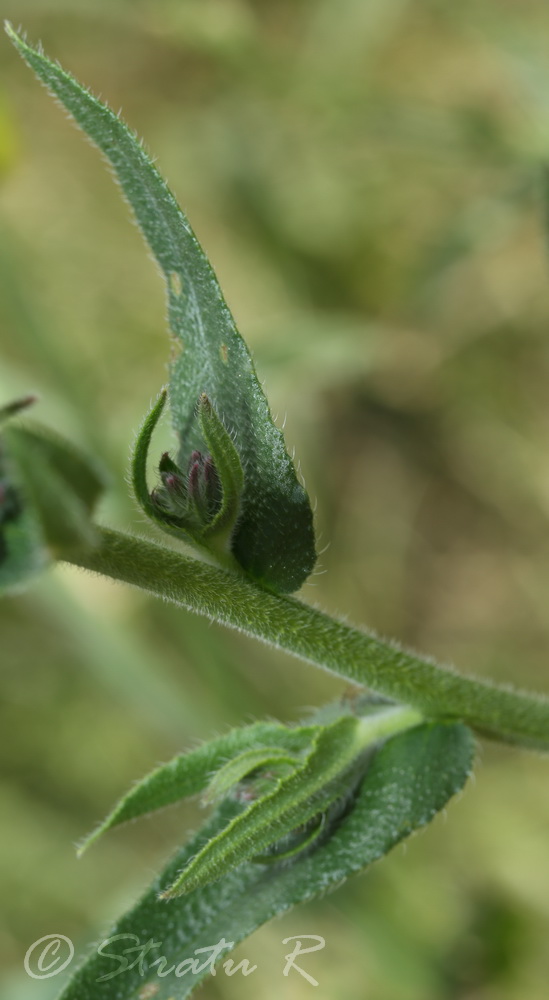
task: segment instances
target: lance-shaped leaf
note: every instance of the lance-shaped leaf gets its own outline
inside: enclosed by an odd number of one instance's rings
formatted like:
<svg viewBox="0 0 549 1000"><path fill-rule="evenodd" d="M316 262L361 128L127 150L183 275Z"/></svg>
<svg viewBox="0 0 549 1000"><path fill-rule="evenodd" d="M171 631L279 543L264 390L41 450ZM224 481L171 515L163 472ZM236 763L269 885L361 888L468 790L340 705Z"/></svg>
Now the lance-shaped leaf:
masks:
<svg viewBox="0 0 549 1000"><path fill-rule="evenodd" d="M363 747L360 738L360 720L347 716L328 726L320 728L314 739L313 747L301 763L291 772L278 778L273 789L253 802L199 852L165 893L167 898L187 892L221 877L228 870L268 849L299 827L303 827L315 818L319 820L323 812L348 791L348 773Z"/></svg>
<svg viewBox="0 0 549 1000"><path fill-rule="evenodd" d="M310 846L323 831L326 819L336 817L347 804L357 784L369 765L369 756L380 740L422 721L418 712L405 706L390 706L362 719L349 713L327 725L318 727L309 750L294 766L279 771L275 768L268 781L259 781L255 801L197 854L166 892L167 898L187 892L223 876L226 871L249 859L261 859L266 852L286 856Z"/></svg>
<svg viewBox="0 0 549 1000"><path fill-rule="evenodd" d="M210 543L228 549L237 523L241 515L245 480L242 465L237 451L231 438L206 394L202 392L198 404L198 413L203 435L220 482L222 495L218 511L204 530L204 537Z"/></svg>
<svg viewBox="0 0 549 1000"><path fill-rule="evenodd" d="M314 567L315 553L312 513L307 494L299 482L279 429L275 426L246 345L239 334L212 269L187 220L170 191L135 136L114 113L82 87L73 77L23 40L7 25L8 34L25 60L110 161L140 227L167 281L169 324L180 350L171 365L170 395L173 423L181 444L177 464L185 469L193 451L205 452L205 429L196 415L196 401L205 393L235 444L245 475L241 511L231 539L232 552L239 563L257 582L280 592L296 591Z"/></svg>
<svg viewBox="0 0 549 1000"><path fill-rule="evenodd" d="M271 723L260 723L233 731L159 767L130 790L101 825L81 844L80 853L104 832L114 826L197 793L207 786L211 799L227 792L243 779L249 778L238 797L252 804L199 853L170 889L168 894L178 894L217 878L246 859L292 854L313 842L322 831L326 818L338 815L366 768L366 752L385 738L422 721L421 715L410 707L381 704L373 706L367 701L363 706L365 716L360 718L340 705L340 717L326 723L299 727L288 727Z"/></svg>
<svg viewBox="0 0 549 1000"><path fill-rule="evenodd" d="M103 479L95 464L71 444L38 426L19 426L11 420L23 406L15 402L0 410L0 423L3 427L0 437L0 592L18 587L53 560L64 557L95 544L96 538L91 516L103 487Z"/></svg>
<svg viewBox="0 0 549 1000"><path fill-rule="evenodd" d="M309 726L291 728L277 723L259 722L233 731L205 743L186 753L177 755L169 762L157 768L134 786L120 801L97 829L84 840L79 849L79 855L104 833L111 828L199 793L209 785L216 772L242 753L247 751L279 748L284 754L297 755L310 747L319 727Z"/></svg>
<svg viewBox="0 0 549 1000"><path fill-rule="evenodd" d="M428 823L464 785L472 766L474 747L471 732L461 724L426 723L389 738L375 754L352 803L331 832L312 853L299 853L294 859L275 866L244 864L224 875L221 880L166 902L158 898L198 852L237 816L243 805L227 797L206 826L174 857L140 902L115 924L68 983L58 1000L135 1000L139 996L151 995L157 1000L184 1000L210 972L214 963L266 921L298 904L336 887L351 874L362 870L414 831ZM150 941L159 942L145 954L142 966L134 962L139 947Z"/></svg>

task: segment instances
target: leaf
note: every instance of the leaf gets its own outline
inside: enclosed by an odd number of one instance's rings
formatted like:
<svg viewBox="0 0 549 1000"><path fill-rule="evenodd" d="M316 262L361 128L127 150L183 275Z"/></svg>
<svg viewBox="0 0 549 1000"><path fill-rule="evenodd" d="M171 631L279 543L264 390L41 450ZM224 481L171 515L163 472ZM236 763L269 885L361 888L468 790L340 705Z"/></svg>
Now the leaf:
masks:
<svg viewBox="0 0 549 1000"><path fill-rule="evenodd" d="M96 542L96 536L91 517L104 485L100 472L93 463L70 443L37 426L10 427L3 434L5 446L15 463L23 497L36 512L45 544L53 558L62 558L79 549L93 547Z"/></svg>
<svg viewBox="0 0 549 1000"><path fill-rule="evenodd" d="M238 332L210 264L177 202L135 136L112 111L96 99L62 68L30 46L7 23L6 30L22 56L109 160L141 229L167 281L169 325L179 348L170 370L170 400L174 427L181 440L177 465L184 470L193 451L205 452L206 435L196 412L197 401L205 393L235 444L245 476L242 507L232 538L232 551L239 564L259 583L278 592L292 592L300 586L312 570L316 559L312 514L307 494L299 482L285 447L282 432L275 426L247 348Z"/></svg>
<svg viewBox="0 0 549 1000"><path fill-rule="evenodd" d="M338 701L317 711L308 726L287 726L279 723L259 722L233 730L222 736L204 743L193 750L180 754L154 770L130 789L101 824L81 843L79 855L101 835L113 827L170 805L204 790L207 786L216 793L232 784L231 779L245 774L251 767L245 767L252 755L256 767L262 757L270 757L277 751L297 758L294 772L300 767L297 795L307 788L305 799L319 791L317 785L329 784L358 755L381 740L422 720L418 712L405 706L397 706L365 695L354 706L362 713L359 719L348 702L344 706ZM328 797L331 802L333 795L330 789ZM243 759L245 770L241 771Z"/></svg>
<svg viewBox="0 0 549 1000"><path fill-rule="evenodd" d="M293 771L280 777L273 789L252 803L196 854L165 893L168 898L187 892L220 878L228 870L268 849L298 828L321 816L339 797L346 796L348 787L347 776L361 749L359 740L360 720L348 715L325 727L321 727L315 736L311 751Z"/></svg>
<svg viewBox="0 0 549 1000"><path fill-rule="evenodd" d="M215 773L203 798L203 803L208 804L220 799L253 772L273 765L279 772L281 764L284 772L288 765L293 771L300 758L294 755L290 756L282 747L262 746L255 748L248 748L236 757L230 760Z"/></svg>
<svg viewBox="0 0 549 1000"><path fill-rule="evenodd" d="M37 401L37 397L31 394L13 401L0 407L0 427L16 416L24 410L33 405Z"/></svg>
<svg viewBox="0 0 549 1000"><path fill-rule="evenodd" d="M166 517L161 514L158 507L153 501L153 497L149 490L147 478L147 460L152 436L163 412L167 399L167 389L163 388L151 409L144 419L137 435L133 452L131 466L133 494L144 512L164 530L169 532L169 527ZM177 535L186 534L181 525L178 529L174 528L172 533ZM193 544L193 539L190 535L184 538L189 544Z"/></svg>
<svg viewBox="0 0 549 1000"><path fill-rule="evenodd" d="M241 514L242 499L244 487L244 474L238 453L228 433L206 394L202 392L198 405L198 414L203 434L222 486L222 502L215 517L205 530L204 536L219 546L228 548L236 525Z"/></svg>
<svg viewBox="0 0 549 1000"><path fill-rule="evenodd" d="M208 786L213 775L229 761L244 750L261 747L277 747L289 753L299 753L307 748L319 727L309 726L292 728L276 723L257 722L250 726L233 730L186 753L178 755L166 764L160 766L135 785L119 802L98 828L85 839L78 850L80 855L105 832L113 827L175 803L202 791Z"/></svg>
<svg viewBox="0 0 549 1000"><path fill-rule="evenodd" d="M102 475L91 460L68 442L37 425L17 426L11 419L21 410L24 400L3 408L0 412L0 422L3 427L0 437L0 593L18 588L55 558L62 558L95 545L97 538L91 517L103 487Z"/></svg>
<svg viewBox="0 0 549 1000"><path fill-rule="evenodd" d="M167 902L157 899L192 857L238 815L240 806L235 800L226 799L206 826L172 860L137 905L117 923L72 978L58 1000L133 1000L149 994L157 1000L184 999L211 970L210 958L221 951L222 942L233 947L269 919L340 884L348 876L365 868L414 831L425 825L464 784L471 770L474 746L471 732L461 724L427 723L408 730L389 739L376 753L353 803L326 840L311 853L277 865L244 864L224 876L222 880ZM135 950L124 956L124 949L145 947L153 942L139 970ZM134 965L120 971L125 957L127 966ZM281 964L286 949L281 944ZM196 949L211 949L196 955ZM164 965L159 960L162 955L167 959Z"/></svg>

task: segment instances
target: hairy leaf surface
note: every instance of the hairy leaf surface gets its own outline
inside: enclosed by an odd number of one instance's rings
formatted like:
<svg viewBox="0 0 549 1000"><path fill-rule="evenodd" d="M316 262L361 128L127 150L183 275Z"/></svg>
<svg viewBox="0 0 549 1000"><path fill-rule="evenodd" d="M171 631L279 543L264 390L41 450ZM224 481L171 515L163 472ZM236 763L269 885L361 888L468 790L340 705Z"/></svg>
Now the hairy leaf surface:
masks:
<svg viewBox="0 0 549 1000"><path fill-rule="evenodd" d="M134 786L120 801L102 823L80 846L80 854L102 834L113 827L175 803L204 790L216 772L240 753L254 748L277 747L291 754L296 754L307 749L319 728L314 726L290 728L278 723L257 722L250 726L237 729L177 756L167 763L157 768Z"/></svg>
<svg viewBox="0 0 549 1000"><path fill-rule="evenodd" d="M281 592L295 591L311 572L316 559L312 514L307 494L299 482L280 430L275 426L248 350L237 330L214 273L183 212L136 137L117 116L57 64L21 39L8 24L8 34L25 60L109 160L140 227L164 275L167 285L169 325L179 349L171 365L170 398L174 427L180 439L179 465L184 469L193 450L206 451L207 443L196 409L199 398L205 393L237 447L245 476L241 511L232 539L232 553L243 568L261 584Z"/></svg>
<svg viewBox="0 0 549 1000"><path fill-rule="evenodd" d="M102 955L97 952L99 942L63 992L59 1000L135 1000L148 989L155 1000L184 999L208 973L207 952L194 956L195 949L213 947L223 939L232 947L272 917L333 888L351 874L366 867L415 830L425 825L463 786L472 768L473 740L470 731L461 724L430 723L418 726L390 738L376 754L352 806L326 840L308 856L302 855L280 865L243 864L216 882L170 901L159 900L157 895L172 884L178 873L203 846L237 816L241 805L227 798L208 823L172 860L140 901L103 939ZM112 955L123 956L124 949L146 944L150 940L158 943L143 961L143 976L137 966L115 974L123 963ZM167 959L165 967L154 963L161 955ZM128 954L127 965L135 959L136 951ZM114 935L128 935L110 942ZM189 962L195 960L194 972Z"/></svg>

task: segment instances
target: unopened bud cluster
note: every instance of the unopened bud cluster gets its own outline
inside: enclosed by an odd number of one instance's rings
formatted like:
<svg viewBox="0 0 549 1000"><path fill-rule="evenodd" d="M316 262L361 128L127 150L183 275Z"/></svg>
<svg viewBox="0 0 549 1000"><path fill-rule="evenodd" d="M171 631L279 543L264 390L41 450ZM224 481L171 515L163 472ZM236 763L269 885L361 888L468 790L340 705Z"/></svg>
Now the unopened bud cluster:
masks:
<svg viewBox="0 0 549 1000"><path fill-rule="evenodd" d="M173 461L167 452L162 455L159 465L160 485L151 492L150 499L160 517L168 523L183 528L199 528L208 525L215 517L221 507L222 499L222 487L212 457L194 450L191 455L185 472Z"/></svg>

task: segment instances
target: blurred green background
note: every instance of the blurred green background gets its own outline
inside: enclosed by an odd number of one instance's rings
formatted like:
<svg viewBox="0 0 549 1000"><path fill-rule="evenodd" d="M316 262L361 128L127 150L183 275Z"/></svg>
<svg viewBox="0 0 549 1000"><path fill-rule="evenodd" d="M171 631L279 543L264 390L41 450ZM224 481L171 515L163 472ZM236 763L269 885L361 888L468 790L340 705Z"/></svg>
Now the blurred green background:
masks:
<svg viewBox="0 0 549 1000"><path fill-rule="evenodd" d="M549 485L549 298L542 161L549 156L549 9L539 0L5 0L2 11L122 114L147 142L210 255L265 385L316 504L322 569L303 589L303 597L471 672L548 691ZM0 864L0 938L10 1000L50 1000L62 981L32 981L21 969L26 948L41 935L62 931L82 950L132 901L188 830L200 822L199 810L188 806L112 834L77 863L73 847L135 778L198 739L265 715L288 721L342 691L343 684L307 666L123 587L62 567L0 607L3 854ZM37 416L102 457L112 480L101 520L132 530L148 531L128 497L125 479L130 443L144 411L164 380L169 353L162 284L104 164L41 89L5 39L0 45L0 395L5 400L33 389L42 397ZM313 989L295 974L283 979L284 937L301 933L324 935L327 947L302 964L319 979L316 1000L547 1000L549 976L549 808L547 759L486 744L467 792L425 832L334 894L264 927L236 951L260 967L250 978L217 976L202 989L203 1000L302 999Z"/></svg>

